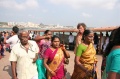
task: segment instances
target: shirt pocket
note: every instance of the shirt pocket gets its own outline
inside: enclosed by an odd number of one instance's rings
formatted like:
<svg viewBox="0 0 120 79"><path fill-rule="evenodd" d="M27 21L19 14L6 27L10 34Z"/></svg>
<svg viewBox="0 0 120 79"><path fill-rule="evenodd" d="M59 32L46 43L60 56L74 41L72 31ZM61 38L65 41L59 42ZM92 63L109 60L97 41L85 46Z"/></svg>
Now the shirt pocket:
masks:
<svg viewBox="0 0 120 79"><path fill-rule="evenodd" d="M35 58L36 53L33 51L29 51L28 53L29 57L33 59L34 58Z"/></svg>
<svg viewBox="0 0 120 79"><path fill-rule="evenodd" d="M17 58L25 57L27 54L25 50L22 49L20 50L15 51L17 52L17 54L16 52Z"/></svg>

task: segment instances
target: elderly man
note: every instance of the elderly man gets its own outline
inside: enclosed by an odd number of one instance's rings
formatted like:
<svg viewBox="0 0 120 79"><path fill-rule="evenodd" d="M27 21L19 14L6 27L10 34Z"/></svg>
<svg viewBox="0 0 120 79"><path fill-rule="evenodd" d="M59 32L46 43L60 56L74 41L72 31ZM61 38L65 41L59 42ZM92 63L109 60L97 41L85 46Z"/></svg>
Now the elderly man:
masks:
<svg viewBox="0 0 120 79"><path fill-rule="evenodd" d="M29 35L27 31L22 30L21 32L20 30L19 36L18 36L20 40L21 41L12 47L14 48L12 48L9 60L11 61L12 65L12 71L13 79L38 79L37 67L35 62L37 59L37 54L39 51L39 49L36 43L36 42L28 40L29 39ZM17 71L17 76L16 74Z"/></svg>

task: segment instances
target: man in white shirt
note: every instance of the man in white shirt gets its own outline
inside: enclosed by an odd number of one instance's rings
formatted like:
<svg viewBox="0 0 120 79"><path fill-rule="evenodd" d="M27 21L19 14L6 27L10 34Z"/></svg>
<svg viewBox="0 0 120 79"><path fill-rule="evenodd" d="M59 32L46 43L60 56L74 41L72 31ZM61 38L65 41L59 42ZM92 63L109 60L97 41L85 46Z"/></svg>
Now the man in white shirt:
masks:
<svg viewBox="0 0 120 79"><path fill-rule="evenodd" d="M32 32L29 33L30 38L31 40L33 35Z"/></svg>
<svg viewBox="0 0 120 79"><path fill-rule="evenodd" d="M37 60L37 56L39 51L39 49L35 41L29 40L27 39L29 39L29 35L27 31L21 31L19 34L19 36L20 42L19 42L15 45L13 47L11 51L10 57L9 60L11 61L12 65L12 71L13 79L38 79L37 67L35 61ZM16 74L17 71L17 76Z"/></svg>
<svg viewBox="0 0 120 79"><path fill-rule="evenodd" d="M74 45L74 37L70 31L69 39L68 37L69 43L69 50L73 50L74 48L73 43Z"/></svg>
<svg viewBox="0 0 120 79"><path fill-rule="evenodd" d="M8 40L7 37L9 36L5 35L4 39L4 43L6 43L10 44L10 51L12 48L19 40L17 33L19 32L19 28L16 26L15 25L12 29L13 36L11 36Z"/></svg>

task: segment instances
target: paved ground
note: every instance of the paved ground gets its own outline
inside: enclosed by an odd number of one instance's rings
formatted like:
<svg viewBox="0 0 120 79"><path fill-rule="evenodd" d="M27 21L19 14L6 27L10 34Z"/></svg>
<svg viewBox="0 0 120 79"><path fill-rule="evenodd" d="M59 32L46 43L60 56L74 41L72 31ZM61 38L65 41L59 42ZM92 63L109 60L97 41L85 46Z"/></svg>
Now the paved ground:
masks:
<svg viewBox="0 0 120 79"><path fill-rule="evenodd" d="M9 58L9 54L10 53L6 52L5 53L4 59L3 57L0 61L0 79L12 79L11 76L12 76L11 73L11 68L10 63L8 59ZM70 56L71 56L69 60L69 62L70 60L69 65L66 66L68 72L67 73L67 79L70 79L71 74L73 73L74 63L74 55L72 51L68 51L70 52ZM97 55L98 61L98 67L99 75L99 79L101 79L100 74L101 76L100 71L101 63L102 57L99 55Z"/></svg>

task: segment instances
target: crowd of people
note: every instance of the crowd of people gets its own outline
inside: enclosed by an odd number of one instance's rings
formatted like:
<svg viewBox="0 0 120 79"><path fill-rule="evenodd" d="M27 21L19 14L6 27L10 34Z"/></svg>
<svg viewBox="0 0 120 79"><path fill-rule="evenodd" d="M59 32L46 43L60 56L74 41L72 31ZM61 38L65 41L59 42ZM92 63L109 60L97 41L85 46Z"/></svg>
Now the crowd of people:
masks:
<svg viewBox="0 0 120 79"><path fill-rule="evenodd" d="M38 35L31 35L31 33L28 33L28 31L24 29L20 29L16 26L14 26L11 32L1 32L0 35L0 58L4 55L4 51L8 50L10 53L9 61L11 62L12 76L13 79L66 79L66 73L67 71L65 67L65 64L69 65L69 61L70 55L68 51L66 50L65 45L61 43L61 41L60 37L56 35L52 35L52 33L50 30L46 30L42 36ZM69 46L69 49L72 50L74 49L75 58L74 59L75 65L74 63L74 68L73 73L71 77L71 79L98 79L98 72L97 63L98 61L96 57L97 46L99 42L99 38L98 38L97 34L90 30L86 29L86 25L83 23L79 23L77 27L79 31L76 37L76 41L73 36L71 32L69 38L69 45L73 45L74 40L75 42L75 49L71 46ZM120 63L119 65L120 59L120 27L114 30L113 30L110 36L106 32L106 36L104 42L102 42L103 52L102 50L103 55L103 59L101 69L102 76L101 74L102 79L120 79ZM101 33L100 37L104 36Z"/></svg>
<svg viewBox="0 0 120 79"><path fill-rule="evenodd" d="M0 54L1 58L4 57L4 52L6 51L10 52L12 48L19 40L17 33L18 33L19 29L16 25L15 27L13 27L11 32L6 32L4 31L0 33Z"/></svg>

